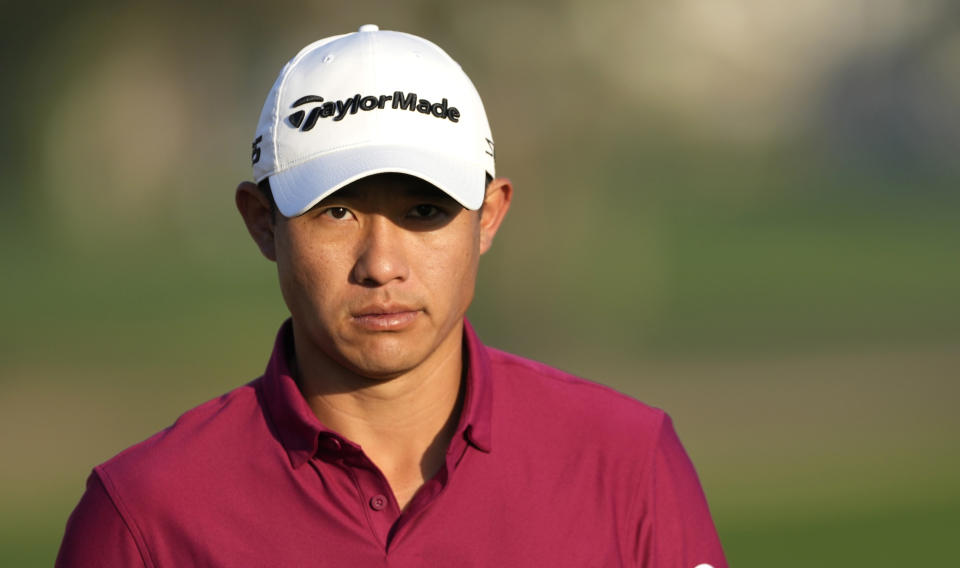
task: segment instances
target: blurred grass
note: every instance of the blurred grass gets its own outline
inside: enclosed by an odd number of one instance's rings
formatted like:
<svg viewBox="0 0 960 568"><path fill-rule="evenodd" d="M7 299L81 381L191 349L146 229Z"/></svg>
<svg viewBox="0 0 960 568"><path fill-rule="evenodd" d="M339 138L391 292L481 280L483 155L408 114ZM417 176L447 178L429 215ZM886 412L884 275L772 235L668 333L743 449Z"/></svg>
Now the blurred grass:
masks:
<svg viewBox="0 0 960 568"><path fill-rule="evenodd" d="M952 540L960 527L960 502L954 502L912 506L899 509L869 508L862 511L830 511L812 518L790 518L789 513L763 524L718 525L731 566L773 566L785 568L819 566L936 566L955 555Z"/></svg>
<svg viewBox="0 0 960 568"><path fill-rule="evenodd" d="M842 175L811 159L802 173L786 150L748 153L665 144L664 156L631 158L617 154L636 148L647 151L642 142L626 137L604 146L607 154L583 157L600 165L587 171L580 170L575 158L559 159L540 190L551 198L538 203L525 203L521 183L513 218L521 221L505 227L497 246L507 247L480 278L489 287L491 304L481 294L475 314L506 334L507 341L538 357L570 356L570 364L578 364L576 350L550 347L574 334L579 344L613 353L643 351L647 356L751 355L855 349L860 347L953 344L960 340L960 215L960 197L951 180L915 178L908 189L890 187L889 179ZM519 316L546 329L549 341L508 323ZM509 271L521 265L536 278L510 278ZM546 234L537 232L548 219L556 224ZM521 220L532 219L533 233ZM492 304L510 304L510 310Z"/></svg>

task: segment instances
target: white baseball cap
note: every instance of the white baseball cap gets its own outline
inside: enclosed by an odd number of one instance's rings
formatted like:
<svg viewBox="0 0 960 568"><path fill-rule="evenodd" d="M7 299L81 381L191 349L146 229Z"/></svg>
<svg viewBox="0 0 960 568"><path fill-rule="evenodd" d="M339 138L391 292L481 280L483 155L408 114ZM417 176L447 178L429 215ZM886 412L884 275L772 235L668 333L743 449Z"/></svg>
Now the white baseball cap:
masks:
<svg viewBox="0 0 960 568"><path fill-rule="evenodd" d="M379 30L376 25L363 25L358 32L326 38L308 45L285 65L267 97L254 138L252 159L254 178L258 183L267 177L280 213L288 217L300 215L330 194L356 180L376 173L393 172L416 176L443 190L467 209L478 210L484 198L486 176L495 176L493 141L486 115L477 91L460 66L439 47L425 39L405 33Z"/></svg>

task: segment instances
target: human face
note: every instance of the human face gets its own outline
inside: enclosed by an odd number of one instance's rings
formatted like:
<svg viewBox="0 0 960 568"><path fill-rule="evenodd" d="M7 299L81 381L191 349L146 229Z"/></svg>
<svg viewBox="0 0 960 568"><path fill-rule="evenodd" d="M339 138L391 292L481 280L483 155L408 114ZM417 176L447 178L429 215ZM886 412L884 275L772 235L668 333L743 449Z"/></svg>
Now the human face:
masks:
<svg viewBox="0 0 960 568"><path fill-rule="evenodd" d="M397 174L380 174L359 180L338 191L302 215L292 218L278 217L275 229L275 253L282 293L293 319L298 351L305 348L355 374L374 379L394 378L459 349L463 316L472 299L481 249L481 226L478 212L466 210L442 191L414 177Z"/></svg>

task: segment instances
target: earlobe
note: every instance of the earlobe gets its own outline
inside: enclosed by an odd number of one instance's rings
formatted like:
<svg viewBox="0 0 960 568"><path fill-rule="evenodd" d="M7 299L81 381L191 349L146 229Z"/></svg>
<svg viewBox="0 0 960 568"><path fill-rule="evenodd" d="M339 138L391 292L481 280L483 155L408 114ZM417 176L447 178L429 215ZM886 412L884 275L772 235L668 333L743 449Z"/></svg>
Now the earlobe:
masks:
<svg viewBox="0 0 960 568"><path fill-rule="evenodd" d="M481 254L485 253L492 245L493 240L511 204L513 190L511 181L506 178L495 178L487 187L482 214L480 218L480 250Z"/></svg>
<svg viewBox="0 0 960 568"><path fill-rule="evenodd" d="M242 217L251 236L264 256L272 261L276 261L275 242L275 231L274 214L269 201L256 184L245 180L238 185L235 195L235 202L238 210Z"/></svg>

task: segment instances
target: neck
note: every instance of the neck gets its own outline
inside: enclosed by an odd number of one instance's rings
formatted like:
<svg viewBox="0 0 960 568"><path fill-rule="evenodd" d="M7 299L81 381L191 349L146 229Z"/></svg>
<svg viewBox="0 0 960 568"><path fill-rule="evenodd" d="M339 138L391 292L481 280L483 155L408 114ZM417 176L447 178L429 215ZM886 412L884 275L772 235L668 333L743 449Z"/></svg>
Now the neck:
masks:
<svg viewBox="0 0 960 568"><path fill-rule="evenodd" d="M399 505L404 507L419 487L439 470L459 420L463 397L462 331L450 335L429 358L415 368L388 379L369 378L350 371L335 363L298 331L294 326L295 355L290 362L295 363L301 391L315 415L327 427L362 447L366 455L381 469L393 489Z"/></svg>

